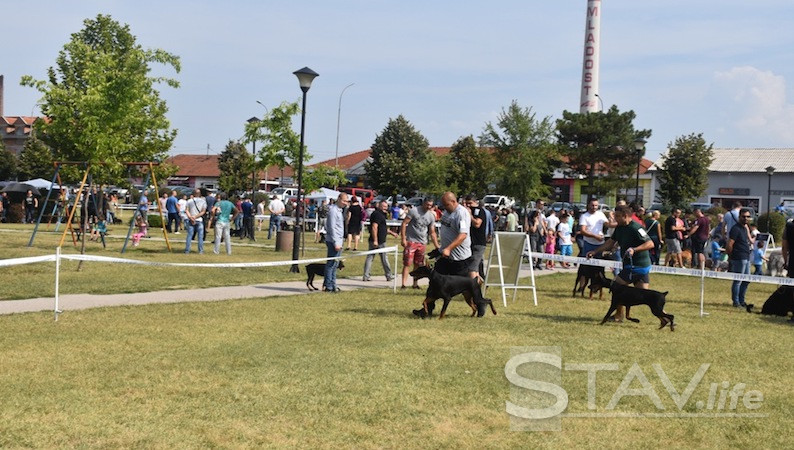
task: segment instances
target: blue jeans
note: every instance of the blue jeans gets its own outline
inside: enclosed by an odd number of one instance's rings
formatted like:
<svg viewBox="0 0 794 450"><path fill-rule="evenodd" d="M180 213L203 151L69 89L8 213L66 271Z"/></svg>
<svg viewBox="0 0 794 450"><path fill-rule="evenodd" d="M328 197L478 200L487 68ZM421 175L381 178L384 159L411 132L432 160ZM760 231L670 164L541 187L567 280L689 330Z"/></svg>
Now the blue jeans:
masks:
<svg viewBox="0 0 794 450"><path fill-rule="evenodd" d="M737 280L732 282L732 301L734 306L741 306L745 305L745 294L749 285L749 281L741 281ZM750 274L750 264L749 260L729 260L729 272L743 274Z"/></svg>
<svg viewBox="0 0 794 450"><path fill-rule="evenodd" d="M270 219L269 227L268 231L268 235L267 239L271 239L271 234L274 229L277 233L280 229L281 217L281 215L277 215L271 214Z"/></svg>
<svg viewBox="0 0 794 450"><path fill-rule="evenodd" d="M339 264L339 260L328 260L325 267L325 276L324 285L328 291L336 291L336 278L337 268ZM336 257L341 256L342 252L341 248L337 251L334 244L326 240L327 250L327 257Z"/></svg>
<svg viewBox="0 0 794 450"><path fill-rule="evenodd" d="M185 253L190 253L191 249L191 242L194 235L197 234L197 241L198 249L199 253L203 253L204 235L204 228L203 221L198 221L192 224L190 220L186 220L185 224L187 228L187 233Z"/></svg>

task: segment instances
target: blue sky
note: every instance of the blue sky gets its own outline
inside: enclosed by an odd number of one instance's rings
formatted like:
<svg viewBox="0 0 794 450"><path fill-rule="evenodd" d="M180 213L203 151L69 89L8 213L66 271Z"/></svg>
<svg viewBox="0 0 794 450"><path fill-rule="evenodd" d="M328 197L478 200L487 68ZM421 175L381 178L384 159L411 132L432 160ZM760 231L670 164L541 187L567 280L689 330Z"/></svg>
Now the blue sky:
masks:
<svg viewBox="0 0 794 450"><path fill-rule="evenodd" d="M514 99L540 116L560 117L563 110L578 111L586 0L400 1L371 0L303 1L68 1L43 0L3 9L3 33L6 45L0 56L0 74L5 74L5 115L29 115L41 95L17 83L24 73L42 79L71 34L82 28L82 21L103 12L128 25L145 48L161 48L182 57L182 71L177 75L156 67L156 73L175 76L183 85L178 89L160 87L170 109L168 117L179 132L172 153L220 153L229 139L239 139L246 119L264 112L257 100L269 107L301 98L294 71L307 65L320 74L308 94L306 143L314 162L334 157L340 92L352 82L342 98L339 154L368 149L390 119L402 114L435 146L448 146L462 136L479 135L486 124ZM699 132L717 147L794 147L794 3L789 0L716 0L649 2L631 0L602 1L600 95L606 105L637 112L635 126L654 130L646 148L653 160L678 136Z"/></svg>

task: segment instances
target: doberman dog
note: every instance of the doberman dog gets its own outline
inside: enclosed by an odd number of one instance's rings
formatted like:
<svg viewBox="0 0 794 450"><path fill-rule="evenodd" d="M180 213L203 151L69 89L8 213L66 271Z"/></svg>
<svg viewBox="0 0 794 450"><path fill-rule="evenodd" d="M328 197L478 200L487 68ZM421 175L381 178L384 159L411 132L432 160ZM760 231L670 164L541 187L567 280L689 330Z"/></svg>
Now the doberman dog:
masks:
<svg viewBox="0 0 794 450"><path fill-rule="evenodd" d="M789 311L790 312L794 313L794 287L790 286L780 286L764 303L759 314L770 315L774 315L784 317L788 316ZM753 312L752 310L754 306L753 304L748 304L746 308L747 312ZM794 316L792 316L791 321L794 321Z"/></svg>
<svg viewBox="0 0 794 450"><path fill-rule="evenodd" d="M472 310L471 316L481 317L485 315L486 305L489 305L493 314L497 314L491 300L483 297L479 284L476 279L465 276L447 275L439 273L427 266L419 266L409 274L416 279L429 278L430 283L426 292L426 296L421 309L413 310L414 314L422 318L431 316L437 299L445 300L438 318L443 319L450 301L455 295L463 294L467 303Z"/></svg>
<svg viewBox="0 0 794 450"><path fill-rule="evenodd" d="M664 312L664 308L667 292L662 292L613 283L611 285L612 297L612 301L609 309L601 322L602 326L617 309L620 304L626 307L626 318L634 322L639 322L639 320L630 318L630 307L645 304L649 306L653 314L660 319L661 324L659 329L663 328L669 323L671 331L674 331L674 315L668 314Z"/></svg>
<svg viewBox="0 0 794 450"><path fill-rule="evenodd" d="M590 293L588 298L592 300L595 291L599 293L599 299L603 298L603 287L609 287L606 284L605 268L603 267L588 265L584 264L580 264L577 273L575 284L572 292L572 296L575 297L578 291L584 298L584 291L589 285ZM606 259L603 255L598 259Z"/></svg>
<svg viewBox="0 0 794 450"><path fill-rule="evenodd" d="M324 263L315 263L306 265L306 270L308 277L306 285L309 290L319 290L313 286L313 281L316 276L320 276L324 277L324 275L326 264ZM338 270L342 270L345 266L344 267L344 263L341 259L338 266Z"/></svg>

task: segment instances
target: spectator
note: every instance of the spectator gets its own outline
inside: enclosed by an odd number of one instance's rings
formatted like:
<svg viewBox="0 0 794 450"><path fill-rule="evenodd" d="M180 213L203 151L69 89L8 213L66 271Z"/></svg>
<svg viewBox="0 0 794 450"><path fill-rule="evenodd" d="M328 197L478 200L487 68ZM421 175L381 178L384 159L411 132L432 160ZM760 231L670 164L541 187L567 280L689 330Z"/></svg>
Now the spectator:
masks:
<svg viewBox="0 0 794 450"><path fill-rule="evenodd" d="M471 258L470 275L473 279L479 277L484 279L483 260L484 255L487 244L487 230L489 222L485 209L479 205L476 198L468 194L465 198L465 206L468 207L471 218L471 222L469 235L471 242L471 250L472 254Z"/></svg>
<svg viewBox="0 0 794 450"><path fill-rule="evenodd" d="M241 207L243 218L243 231L240 237L242 239L246 237L250 240L256 241L254 234L254 206L250 198L246 197L242 202Z"/></svg>
<svg viewBox="0 0 794 450"><path fill-rule="evenodd" d="M583 253L586 254L603 245L605 241L604 234L604 226L611 228L618 226L616 222L607 218L602 211L599 210L599 203L597 199L592 199L588 202L587 211L580 216L579 223L579 232L583 237Z"/></svg>
<svg viewBox="0 0 794 450"><path fill-rule="evenodd" d="M559 237L560 245L560 252L562 256L572 256L572 251L571 228L568 220L570 217L567 212L563 212L557 230L557 236ZM561 265L565 268L569 268L570 264L564 261Z"/></svg>
<svg viewBox="0 0 794 450"><path fill-rule="evenodd" d="M753 274L756 275L763 275L762 267L764 262L769 260L765 255L765 242L758 241L756 247L753 252L753 263L755 270Z"/></svg>
<svg viewBox="0 0 794 450"><path fill-rule="evenodd" d="M270 202L268 206L268 210L270 211L270 220L267 240L271 239L274 229L277 233L281 228L281 223L282 217L285 211L285 206L283 202L275 195L273 195Z"/></svg>
<svg viewBox="0 0 794 450"><path fill-rule="evenodd" d="M720 242L715 239L712 239L711 244L711 251L712 269L718 272L723 255L723 252L725 252L725 249L721 247Z"/></svg>
<svg viewBox="0 0 794 450"><path fill-rule="evenodd" d="M167 231L170 233L179 234L179 201L177 197L177 193L175 190L171 190L171 195L167 198L165 208L167 212L167 217L168 221L167 226Z"/></svg>
<svg viewBox="0 0 794 450"><path fill-rule="evenodd" d="M25 216L25 223L32 223L35 219L35 214L38 207L38 199L33 196L32 190L28 190L26 193L26 196L23 202L24 206Z"/></svg>
<svg viewBox="0 0 794 450"><path fill-rule="evenodd" d="M750 274L750 261L752 245L753 241L750 232L748 224L751 218L750 210L745 208L741 208L738 215L740 221L732 227L728 235L728 243L725 249L729 255L729 271L733 273L746 274ZM734 307L746 307L745 294L750 282L735 280L732 285L732 301Z"/></svg>
<svg viewBox="0 0 794 450"><path fill-rule="evenodd" d="M257 205L256 212L257 227L257 231L260 232L265 219L265 214L267 203L266 198L260 201Z"/></svg>
<svg viewBox="0 0 794 450"><path fill-rule="evenodd" d="M692 268L702 268L705 266L705 253L704 248L710 232L710 222L709 218L705 216L700 208L695 208L694 213L696 218L694 226L690 228L689 233L692 244ZM697 255L697 265L696 267L695 255Z"/></svg>
<svg viewBox="0 0 794 450"><path fill-rule="evenodd" d="M348 207L346 220L347 224L347 244L345 249L346 251L350 250L352 242L353 247L353 251L358 251L358 246L364 218L364 211L359 202L357 196L352 196L351 203L349 207Z"/></svg>
<svg viewBox="0 0 794 450"><path fill-rule="evenodd" d="M169 197L167 192L164 191L160 199L158 204L159 206L159 211L162 212L167 218L167 202Z"/></svg>
<svg viewBox="0 0 794 450"><path fill-rule="evenodd" d="M179 229L186 229L187 216L186 211L187 201L187 195L183 194L179 200L177 205L178 207L179 215L180 219L177 230L174 234L179 234Z"/></svg>
<svg viewBox="0 0 794 450"><path fill-rule="evenodd" d="M792 250L791 246L794 241L794 221L788 221L785 226L781 244L782 248L783 267L787 270L787 274L789 278L794 278L794 270L790 269L794 266L794 252L790 251Z"/></svg>
<svg viewBox="0 0 794 450"><path fill-rule="evenodd" d="M7 196L7 193L3 192L4 193L0 193L0 221L4 223L7 221L7 212L10 207L10 203Z"/></svg>
<svg viewBox="0 0 794 450"><path fill-rule="evenodd" d="M203 255L204 233L204 228L203 217L206 212L207 204L199 189L195 189L192 198L187 202L186 209L187 222L186 220L187 233L185 253L189 254L191 250L191 242L194 235L197 237L198 253Z"/></svg>
<svg viewBox="0 0 794 450"><path fill-rule="evenodd" d="M684 229L683 225L680 225L678 221L680 220L681 210L676 208L669 217L665 220L665 243L667 247L666 265L670 265L674 261L676 266L683 267L681 242L683 239L682 233Z"/></svg>
<svg viewBox="0 0 794 450"><path fill-rule="evenodd" d="M508 212L506 218L506 230L509 232L513 232L517 231L518 216L513 208L508 208Z"/></svg>
<svg viewBox="0 0 794 450"><path fill-rule="evenodd" d="M391 234L395 237L399 235L388 228L387 224L386 215L389 211L388 202L382 201L378 204L379 208L374 211L370 217L370 225L369 250L384 248L387 234ZM379 253L380 257L387 281L393 281L393 277L386 253ZM373 253L366 257L364 267L363 281L371 281L370 273L372 262L375 256Z"/></svg>
<svg viewBox="0 0 794 450"><path fill-rule="evenodd" d="M545 252L549 254L555 254L556 252L557 229L560 221L555 210L551 209L548 216L546 218L547 231L546 235ZM546 268L550 270L554 268L554 260L546 260Z"/></svg>
<svg viewBox="0 0 794 450"><path fill-rule="evenodd" d="M652 264L659 264L662 246L661 243L662 230L659 222L660 216L660 212L656 210L651 213L651 217L647 218L645 222L645 228L650 238L654 244L654 247L651 251L650 255Z"/></svg>
<svg viewBox="0 0 794 450"><path fill-rule="evenodd" d="M215 222L215 230L214 253L219 254L221 240L224 239L227 255L232 255L231 246L230 231L231 223L240 212L233 203L230 202L226 193L223 192L219 194L220 200L215 203L212 214Z"/></svg>

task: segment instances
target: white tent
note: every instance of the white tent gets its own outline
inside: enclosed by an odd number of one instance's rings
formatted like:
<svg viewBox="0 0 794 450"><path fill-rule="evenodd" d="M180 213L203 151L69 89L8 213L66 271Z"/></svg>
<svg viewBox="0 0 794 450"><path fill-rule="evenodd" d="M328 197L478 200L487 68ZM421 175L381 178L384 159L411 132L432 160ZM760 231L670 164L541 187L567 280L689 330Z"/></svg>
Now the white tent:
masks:
<svg viewBox="0 0 794 450"><path fill-rule="evenodd" d="M49 190L51 186L51 181L40 178L30 180L26 181L21 181L21 183L28 184L41 190ZM62 188L58 184L52 183L52 189L55 190Z"/></svg>
<svg viewBox="0 0 794 450"><path fill-rule="evenodd" d="M324 187L312 192L305 197L307 199L329 199L336 200L341 192L332 189L324 188Z"/></svg>

